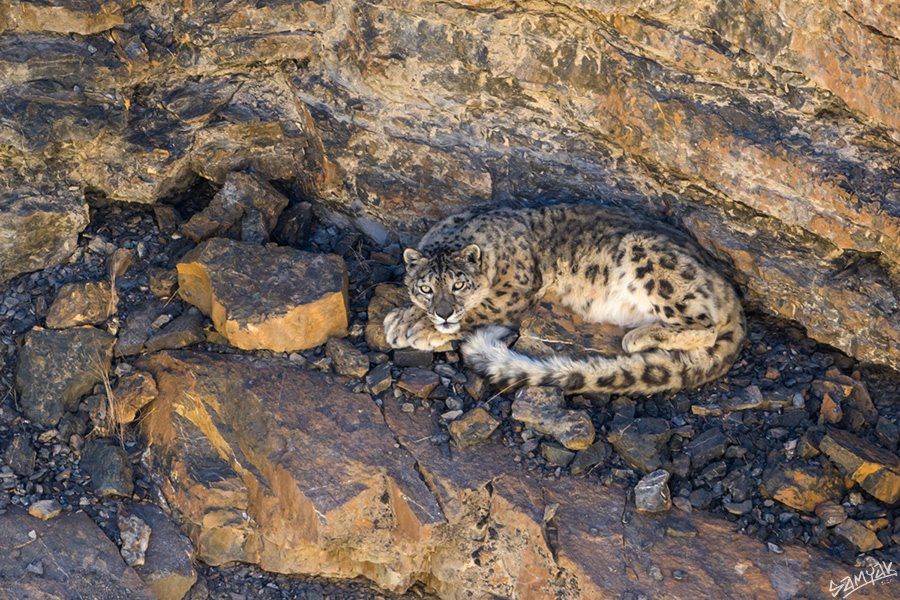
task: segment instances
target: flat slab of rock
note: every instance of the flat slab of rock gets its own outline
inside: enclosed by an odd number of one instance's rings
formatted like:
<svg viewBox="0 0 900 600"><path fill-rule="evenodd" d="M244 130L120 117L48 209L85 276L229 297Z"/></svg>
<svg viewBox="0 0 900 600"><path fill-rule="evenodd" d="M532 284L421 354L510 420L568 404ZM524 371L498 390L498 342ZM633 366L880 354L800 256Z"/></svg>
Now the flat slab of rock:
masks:
<svg viewBox="0 0 900 600"><path fill-rule="evenodd" d="M655 513L667 511L672 505L670 492L667 484L670 477L670 475L667 471L660 469L649 474L642 478L634 488L635 500L635 506L638 511Z"/></svg>
<svg viewBox="0 0 900 600"><path fill-rule="evenodd" d="M868 441L843 430L832 430L827 433L820 443L820 448L844 475L859 483L862 488L883 502L890 504L900 501L900 457Z"/></svg>
<svg viewBox="0 0 900 600"><path fill-rule="evenodd" d="M47 194L36 190L21 189L0 192L0 283L16 275L56 265L69 257L77 246L78 235L89 222L88 207L81 191L61 190Z"/></svg>
<svg viewBox="0 0 900 600"><path fill-rule="evenodd" d="M463 448L474 446L487 439L500 424L500 420L490 414L482 408L475 408L449 424L448 429L458 447Z"/></svg>
<svg viewBox="0 0 900 600"><path fill-rule="evenodd" d="M200 559L215 566L236 561L255 563L268 570L286 573L316 573L344 577L365 576L390 589L405 589L424 568L433 527L444 520L437 502L420 479L411 456L397 445L377 406L368 395L347 393L320 374L285 363L245 360L238 357L181 351L146 356L137 363L156 378L159 395L141 425L150 442L152 464L165 479L164 489L170 505L186 527Z"/></svg>
<svg viewBox="0 0 900 600"><path fill-rule="evenodd" d="M518 338L514 346L515 350L533 356L561 353L571 356L614 355L622 353L621 340L627 329L606 323L596 323L588 322L561 304L555 295L547 294L529 315L521 323Z"/></svg>
<svg viewBox="0 0 900 600"><path fill-rule="evenodd" d="M109 281L98 281L96 282L86 282L70 283L61 287L48 311L46 318L46 324L48 328L59 329L82 325L99 325L105 322L116 310L116 301L112 295L112 289Z"/></svg>
<svg viewBox="0 0 900 600"><path fill-rule="evenodd" d="M81 468L91 479L91 487L97 494L107 497L131 497L133 490L133 471L127 455L122 448L104 439L95 439L87 442L81 461Z"/></svg>
<svg viewBox="0 0 900 600"><path fill-rule="evenodd" d="M633 419L616 414L610 427L608 440L626 463L644 474L648 474L659 469L668 455L667 444L671 436L671 430L666 420L648 417Z"/></svg>
<svg viewBox="0 0 900 600"><path fill-rule="evenodd" d="M59 330L52 330L35 327L26 334L24 343L19 355L16 373L16 385L22 408L28 418L48 427L56 425L64 413L74 406L83 395L91 390L102 378L108 370L111 363L115 338L104 331L88 326Z"/></svg>
<svg viewBox="0 0 900 600"><path fill-rule="evenodd" d="M517 391L512 409L512 418L539 432L553 437L570 450L585 450L594 442L595 431L589 415L584 411L566 409L563 391L554 387L525 387Z"/></svg>
<svg viewBox="0 0 900 600"><path fill-rule="evenodd" d="M175 525L168 516L155 506L146 504L132 504L127 507L129 514L143 521L150 529L150 536L143 559L143 564L134 567L135 572L152 590L160 600L181 600L197 580L197 574L192 564L193 549L188 541L179 534Z"/></svg>
<svg viewBox="0 0 900 600"><path fill-rule="evenodd" d="M178 263L179 289L183 298L211 317L217 330L235 346L244 349L269 349L277 351L293 351L311 348L324 343L329 337L345 335L347 326L347 272L343 259L337 256L307 253L290 248L266 246L214 237L193 249Z"/></svg>
<svg viewBox="0 0 900 600"><path fill-rule="evenodd" d="M96 600L157 600L157 597L125 563L116 547L85 513L68 513L45 521L27 514L22 508L14 507L0 517L0 598L19 599L39 598L43 600L69 600L73 598L90 598ZM27 566L40 564L40 575Z"/></svg>

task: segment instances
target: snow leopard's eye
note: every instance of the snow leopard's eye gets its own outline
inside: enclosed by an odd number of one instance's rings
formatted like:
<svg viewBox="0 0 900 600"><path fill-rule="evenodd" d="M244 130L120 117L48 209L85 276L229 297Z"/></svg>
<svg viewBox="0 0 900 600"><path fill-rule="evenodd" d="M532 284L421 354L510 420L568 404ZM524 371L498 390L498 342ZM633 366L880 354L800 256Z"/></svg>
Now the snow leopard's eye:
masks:
<svg viewBox="0 0 900 600"><path fill-rule="evenodd" d="M461 281L458 281L453 284L452 289L454 291L459 291L465 288L466 287L466 283Z"/></svg>
<svg viewBox="0 0 900 600"><path fill-rule="evenodd" d="M426 285L423 285L419 286L419 291L424 294L431 294L433 290L430 286Z"/></svg>

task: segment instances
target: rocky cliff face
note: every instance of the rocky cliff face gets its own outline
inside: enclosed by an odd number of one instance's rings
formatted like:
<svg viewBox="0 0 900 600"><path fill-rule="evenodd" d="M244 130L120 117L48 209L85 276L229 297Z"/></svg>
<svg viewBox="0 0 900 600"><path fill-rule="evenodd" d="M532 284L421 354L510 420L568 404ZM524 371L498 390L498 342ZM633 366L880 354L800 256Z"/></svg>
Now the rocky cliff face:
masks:
<svg viewBox="0 0 900 600"><path fill-rule="evenodd" d="M601 200L651 213L684 227L729 268L752 304L802 323L812 336L861 358L900 368L900 309L897 305L900 256L899 41L890 34L900 26L900 9L887 0L799 1L790 4L725 0L593 2L462 0L451 2L217 2L42 2L25 0L0 7L0 189L10 198L99 192L115 200L151 203L201 177L221 185L227 172L250 168L343 215L368 234L383 239L390 230L410 238L439 216L479 202L535 203L558 199ZM32 261L3 259L3 275L37 268ZM69 200L59 205L82 222L83 205ZM64 237L47 241L49 260L57 259ZM4 226L12 236L24 233L22 217Z"/></svg>

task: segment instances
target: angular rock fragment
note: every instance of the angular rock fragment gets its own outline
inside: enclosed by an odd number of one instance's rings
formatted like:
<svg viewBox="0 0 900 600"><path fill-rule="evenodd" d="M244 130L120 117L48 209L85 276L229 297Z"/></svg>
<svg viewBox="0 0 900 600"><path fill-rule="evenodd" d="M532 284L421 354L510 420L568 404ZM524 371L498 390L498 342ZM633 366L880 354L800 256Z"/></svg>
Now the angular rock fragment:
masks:
<svg viewBox="0 0 900 600"><path fill-rule="evenodd" d="M151 531L150 527L139 517L122 512L118 516L118 526L121 542L120 552L123 558L130 567L144 564L145 556L149 542Z"/></svg>
<svg viewBox="0 0 900 600"><path fill-rule="evenodd" d="M58 501L54 499L47 499L38 501L30 505L28 509L29 514L44 520L49 520L59 515L62 511L62 507Z"/></svg>
<svg viewBox="0 0 900 600"><path fill-rule="evenodd" d="M116 345L116 354L120 356L127 356L137 354L143 351L145 343L154 331L153 324L166 308L162 302L154 301L149 301L139 305L131 311L126 319L125 325L119 334L118 341Z"/></svg>
<svg viewBox="0 0 900 600"><path fill-rule="evenodd" d="M661 469L652 472L643 477L634 488L636 510L653 513L667 511L671 506L671 497L667 483L671 475L666 471Z"/></svg>
<svg viewBox="0 0 900 600"><path fill-rule="evenodd" d="M192 564L193 549L188 541L180 535L174 523L157 507L147 504L131 504L127 510L131 516L139 519L149 527L150 534L143 558L143 563L133 568L145 584L149 586L160 600L181 600L197 580L197 574Z"/></svg>
<svg viewBox="0 0 900 600"><path fill-rule="evenodd" d="M501 421L482 408L475 408L465 414L460 418L449 423L448 429L454 441L459 448L468 448L476 445L489 438L499 425Z"/></svg>
<svg viewBox="0 0 900 600"><path fill-rule="evenodd" d="M235 346L244 349L268 349L287 352L311 348L323 343L330 337L345 335L347 326L347 275L345 263L340 257L313 254L292 249L259 245L218 238L212 238L191 251L177 264L181 296L213 319L213 326Z"/></svg>
<svg viewBox="0 0 900 600"><path fill-rule="evenodd" d="M553 437L569 450L585 450L593 443L595 432L592 421L585 411L567 409L562 391L554 387L525 387L517 391L512 409L512 418L539 432Z"/></svg>
<svg viewBox="0 0 900 600"><path fill-rule="evenodd" d="M59 189L54 192L43 193L37 190L19 189L0 192L0 283L16 275L56 265L69 257L76 248L78 235L89 222L88 207L80 191Z"/></svg>
<svg viewBox="0 0 900 600"><path fill-rule="evenodd" d="M419 368L411 368L404 370L397 385L399 388L421 398L427 398L431 393L440 383L440 377L431 370Z"/></svg>
<svg viewBox="0 0 900 600"><path fill-rule="evenodd" d="M18 475L24 477L29 477L33 474L35 465L36 452L26 436L22 435L16 435L9 444L2 456L4 462Z"/></svg>
<svg viewBox="0 0 900 600"><path fill-rule="evenodd" d="M87 443L81 462L81 469L91 477L91 486L99 495L107 497L131 497L133 490L133 472L127 455L123 449L104 440L92 440Z"/></svg>
<svg viewBox="0 0 900 600"><path fill-rule="evenodd" d="M114 400L113 405L115 422L120 424L131 423L135 418L138 411L157 397L157 389L153 377L148 373L141 371L137 371L119 378L112 390Z"/></svg>
<svg viewBox="0 0 900 600"><path fill-rule="evenodd" d="M848 516L845 508L841 505L833 501L826 501L816 506L815 511L816 516L822 520L822 524L826 527L833 527L842 523L846 520Z"/></svg>
<svg viewBox="0 0 900 600"><path fill-rule="evenodd" d="M862 524L852 519L847 519L833 528L833 532L840 540L859 552L869 552L875 549L881 548L882 544L875 533L867 528Z"/></svg>
<svg viewBox="0 0 900 600"><path fill-rule="evenodd" d="M841 477L831 468L826 468L815 462L809 463L798 460L786 460L779 458L769 461L762 475L760 490L765 496L775 499L794 509L809 512L825 501L839 499L845 490Z"/></svg>
<svg viewBox="0 0 900 600"><path fill-rule="evenodd" d="M421 350L410 348L402 348L393 350L393 362L396 367L427 367L433 362L434 356L434 352L430 350Z"/></svg>
<svg viewBox="0 0 900 600"><path fill-rule="evenodd" d="M895 452L898 448L898 443L900 443L900 427L884 416L880 416L875 427L875 434L879 441L890 451Z"/></svg>
<svg viewBox="0 0 900 600"><path fill-rule="evenodd" d="M177 317L157 331L151 334L143 345L144 350L151 352L167 349L176 349L195 345L206 341L206 336L203 327L203 315L187 312Z"/></svg>
<svg viewBox="0 0 900 600"><path fill-rule="evenodd" d="M564 467L568 466L575 457L575 453L553 443L542 442L540 448L541 455L551 466Z"/></svg>
<svg viewBox="0 0 900 600"><path fill-rule="evenodd" d="M710 462L724 455L729 443L721 428L716 427L705 431L688 443L685 449L687 453L691 458L692 468L697 469L701 468Z"/></svg>
<svg viewBox="0 0 900 600"><path fill-rule="evenodd" d="M368 371L370 363L369 358L357 349L348 341L338 338L329 338L325 346L326 355L332 359L332 365L335 371L339 374L358 379L364 377Z"/></svg>
<svg viewBox="0 0 900 600"><path fill-rule="evenodd" d="M606 461L611 454L611 449L608 443L604 440L600 440L595 442L589 447L576 453L575 457L570 466L571 472L577 475L587 472L594 467Z"/></svg>
<svg viewBox="0 0 900 600"><path fill-rule="evenodd" d="M389 363L382 363L370 371L366 376L366 383L369 387L369 392L375 395L380 394L390 388L392 381L391 367Z"/></svg>
<svg viewBox="0 0 900 600"><path fill-rule="evenodd" d="M659 469L666 456L665 448L671 436L671 431L666 420L659 418L645 418L631 419L617 414L611 425L608 440L616 451L626 463L644 474L648 474Z"/></svg>
<svg viewBox="0 0 900 600"><path fill-rule="evenodd" d="M124 562L114 544L84 512L68 512L47 521L28 515L22 508L13 507L0 516L0 539L5 547L15 549L0 552L0 597L14 599L68 600L72 598L89 598L97 600L159 600ZM41 567L28 569L30 565Z"/></svg>
<svg viewBox="0 0 900 600"><path fill-rule="evenodd" d="M195 215L182 226L182 232L189 238L197 242L203 241L211 237L239 233L242 241L263 244L268 241L270 232L275 228L279 216L288 203L288 199L269 184L252 173L232 172L225 177L223 186L203 211Z"/></svg>
<svg viewBox="0 0 900 600"><path fill-rule="evenodd" d="M900 502L900 457L844 430L830 430L821 441L820 448L845 476L855 480L865 490L880 500L889 504Z"/></svg>
<svg viewBox="0 0 900 600"><path fill-rule="evenodd" d="M177 288L178 280L178 275L176 269L166 269L158 267L152 267L148 269L149 279L149 286L152 293L161 299L166 299L171 298Z"/></svg>
<svg viewBox="0 0 900 600"><path fill-rule="evenodd" d="M67 284L61 287L48 311L46 318L46 327L54 329L59 329L72 327L80 325L100 325L116 312L117 300L108 281L84 282Z"/></svg>
<svg viewBox="0 0 900 600"><path fill-rule="evenodd" d="M115 338L104 331L88 326L62 330L49 330L35 328L27 333L19 357L16 373L16 385L23 410L27 417L45 426L53 426L58 423L64 412L72 408L81 396L91 390L107 373L111 362Z"/></svg>

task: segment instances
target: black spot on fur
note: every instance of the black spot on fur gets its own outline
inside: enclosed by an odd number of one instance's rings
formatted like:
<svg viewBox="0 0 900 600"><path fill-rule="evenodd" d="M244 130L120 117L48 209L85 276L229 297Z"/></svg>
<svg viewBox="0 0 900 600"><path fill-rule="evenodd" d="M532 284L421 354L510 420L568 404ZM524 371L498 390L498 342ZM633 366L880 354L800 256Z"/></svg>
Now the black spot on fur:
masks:
<svg viewBox="0 0 900 600"><path fill-rule="evenodd" d="M603 267L603 283L605 286L608 282L609 280L609 269L608 265Z"/></svg>
<svg viewBox="0 0 900 600"><path fill-rule="evenodd" d="M646 264L636 269L635 274L636 278L641 279L647 275L653 272L654 266L652 261L648 260Z"/></svg>
<svg viewBox="0 0 900 600"><path fill-rule="evenodd" d="M692 266L688 266L688 267L684 269L681 273L682 278L687 281L691 281L695 279L697 275L696 269Z"/></svg>
<svg viewBox="0 0 900 600"><path fill-rule="evenodd" d="M583 389L585 382L584 376L580 373L576 372L568 375L567 379L564 386L567 389L573 391Z"/></svg>
<svg viewBox="0 0 900 600"><path fill-rule="evenodd" d="M628 284L627 288L629 293L634 293L636 290L636 288L633 283L632 284Z"/></svg>
<svg viewBox="0 0 900 600"><path fill-rule="evenodd" d="M635 261L639 261L643 259L646 255L646 251L643 247L638 245L634 245L631 249L633 258Z"/></svg>
<svg viewBox="0 0 900 600"><path fill-rule="evenodd" d="M683 299L686 302L695 299L696 297L693 293L689 293L685 295Z"/></svg>
<svg viewBox="0 0 900 600"><path fill-rule="evenodd" d="M599 376L595 383L598 388L608 388L612 387L615 381L615 375L611 375L607 376Z"/></svg>
<svg viewBox="0 0 900 600"><path fill-rule="evenodd" d="M667 306L663 307L663 311L666 317L670 318L674 317L675 313L675 312L671 307Z"/></svg>
<svg viewBox="0 0 900 600"><path fill-rule="evenodd" d="M663 256L659 259L659 264L661 268L668 270L673 270L677 267L677 262L673 256L667 254Z"/></svg>
<svg viewBox="0 0 900 600"><path fill-rule="evenodd" d="M669 299L673 293L674 289L671 283L667 280L660 280L658 286L658 294L665 299Z"/></svg>
<svg viewBox="0 0 900 600"><path fill-rule="evenodd" d="M728 331L724 333L723 333L718 336L717 341L733 342L733 333L732 331Z"/></svg>
<svg viewBox="0 0 900 600"><path fill-rule="evenodd" d="M629 371L623 369L622 373L623 379L623 388L628 388L635 384L636 380L635 376Z"/></svg>
<svg viewBox="0 0 900 600"><path fill-rule="evenodd" d="M648 294L652 292L654 288L655 284L655 280L651 279L649 279L644 285L645 290Z"/></svg>
<svg viewBox="0 0 900 600"><path fill-rule="evenodd" d="M696 320L700 322L705 322L709 321L709 316L705 313L700 313L702 314L697 315Z"/></svg>
<svg viewBox="0 0 900 600"><path fill-rule="evenodd" d="M667 384L670 381L671 375L668 369L660 365L648 365L644 371L641 378L643 382L651 386L658 386Z"/></svg>
<svg viewBox="0 0 900 600"><path fill-rule="evenodd" d="M540 384L542 386L554 386L556 382L555 376L552 374L547 374L542 377Z"/></svg>
<svg viewBox="0 0 900 600"><path fill-rule="evenodd" d="M598 264L589 265L585 271L585 277L590 280L591 284L595 283L597 277L598 277L600 269Z"/></svg>
<svg viewBox="0 0 900 600"><path fill-rule="evenodd" d="M679 302L678 301L675 305L676 310L680 313L684 313L686 309L686 304Z"/></svg>

